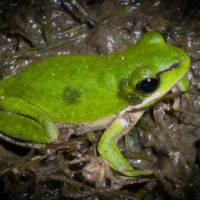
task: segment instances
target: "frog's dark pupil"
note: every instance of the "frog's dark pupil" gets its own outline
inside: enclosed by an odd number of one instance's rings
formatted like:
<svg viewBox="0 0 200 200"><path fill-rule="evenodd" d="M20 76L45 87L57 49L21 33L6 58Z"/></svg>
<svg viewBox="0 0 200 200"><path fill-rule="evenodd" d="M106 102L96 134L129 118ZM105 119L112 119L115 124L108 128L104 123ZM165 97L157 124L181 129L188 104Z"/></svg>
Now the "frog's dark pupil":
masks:
<svg viewBox="0 0 200 200"><path fill-rule="evenodd" d="M151 77L146 79L145 79L138 83L137 85L137 89L143 93L144 93L148 94L153 92L158 88L159 84L159 78L157 77Z"/></svg>

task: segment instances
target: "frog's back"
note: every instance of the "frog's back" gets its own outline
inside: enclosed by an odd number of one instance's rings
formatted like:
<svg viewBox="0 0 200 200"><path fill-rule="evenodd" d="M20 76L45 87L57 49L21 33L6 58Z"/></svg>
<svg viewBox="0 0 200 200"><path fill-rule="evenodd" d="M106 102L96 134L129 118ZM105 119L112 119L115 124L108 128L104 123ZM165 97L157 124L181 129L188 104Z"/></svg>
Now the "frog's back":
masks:
<svg viewBox="0 0 200 200"><path fill-rule="evenodd" d="M118 89L118 83L120 78L119 74L124 74L128 75L126 71L119 73L112 69L113 64L109 65L108 62L110 62L108 56L58 56L56 57L48 58L31 66L17 74L7 79L3 80L0 84L1 95L11 96L17 98L23 99L23 100L39 107L48 113L54 120L58 121L77 122L94 121L111 115L124 108L129 103L117 97Z"/></svg>

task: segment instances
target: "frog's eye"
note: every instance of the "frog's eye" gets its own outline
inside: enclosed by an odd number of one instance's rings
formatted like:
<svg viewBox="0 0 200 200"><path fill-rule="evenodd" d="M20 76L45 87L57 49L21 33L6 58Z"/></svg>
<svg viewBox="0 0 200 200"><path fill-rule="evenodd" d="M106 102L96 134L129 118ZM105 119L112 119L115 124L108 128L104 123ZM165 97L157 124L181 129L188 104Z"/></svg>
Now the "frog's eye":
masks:
<svg viewBox="0 0 200 200"><path fill-rule="evenodd" d="M137 90L145 94L149 94L157 90L158 87L160 83L159 78L157 76L154 76L150 77L139 82L139 84L138 82L136 86Z"/></svg>

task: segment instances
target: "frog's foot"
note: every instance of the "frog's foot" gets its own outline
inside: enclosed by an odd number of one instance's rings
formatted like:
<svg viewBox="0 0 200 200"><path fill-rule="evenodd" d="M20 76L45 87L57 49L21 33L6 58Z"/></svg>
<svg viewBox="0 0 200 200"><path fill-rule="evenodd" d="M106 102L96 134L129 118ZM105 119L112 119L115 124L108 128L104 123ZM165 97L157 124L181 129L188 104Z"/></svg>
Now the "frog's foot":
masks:
<svg viewBox="0 0 200 200"><path fill-rule="evenodd" d="M34 143L39 145L40 144L50 143L56 139L58 134L56 125L54 123L50 118L44 111L33 105L27 102L17 98L0 96L0 132L7 137L9 137L14 140Z"/></svg>
<svg viewBox="0 0 200 200"><path fill-rule="evenodd" d="M61 141L67 141L71 135L81 136L87 133L89 128L87 124L72 124L65 122L57 122L55 123L57 127L57 128L59 131L58 139L56 140Z"/></svg>

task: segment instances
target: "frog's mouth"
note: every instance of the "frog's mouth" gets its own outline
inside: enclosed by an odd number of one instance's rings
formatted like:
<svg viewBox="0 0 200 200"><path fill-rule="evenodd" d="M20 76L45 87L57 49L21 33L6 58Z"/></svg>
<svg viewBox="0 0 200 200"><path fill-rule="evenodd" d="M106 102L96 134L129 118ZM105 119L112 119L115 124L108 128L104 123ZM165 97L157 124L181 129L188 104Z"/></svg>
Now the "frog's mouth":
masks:
<svg viewBox="0 0 200 200"><path fill-rule="evenodd" d="M119 113L123 115L123 114L127 112L141 110L146 109L159 100L165 95L168 91L166 92L157 92L151 96L142 101L141 103L135 106L131 105L127 107L123 110ZM171 89L172 88L168 89L171 90Z"/></svg>

